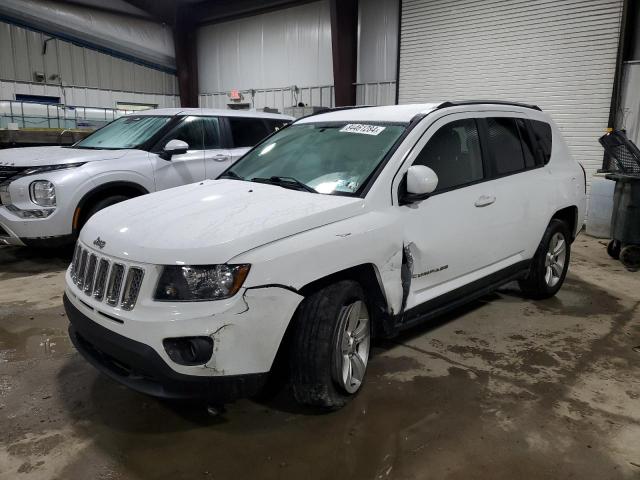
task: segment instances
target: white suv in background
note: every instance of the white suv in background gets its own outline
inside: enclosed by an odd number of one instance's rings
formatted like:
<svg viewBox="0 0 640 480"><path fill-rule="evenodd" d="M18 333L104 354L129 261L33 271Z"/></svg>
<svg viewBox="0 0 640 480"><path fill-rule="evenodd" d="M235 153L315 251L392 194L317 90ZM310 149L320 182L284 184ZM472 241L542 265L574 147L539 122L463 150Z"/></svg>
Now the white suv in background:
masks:
<svg viewBox="0 0 640 480"><path fill-rule="evenodd" d="M65 303L72 341L89 362L111 377L139 391L163 397L203 396L222 402L258 391L278 357L284 358L295 398L301 403L337 409L362 387L373 337L390 336L487 293L509 281L518 280L525 295L539 299L554 295L563 283L569 263L570 246L583 222L585 207L585 176L579 164L573 160L556 125L535 106L494 102L447 102L428 104L344 109L302 118L257 146L216 180L202 182L131 200L94 215L83 228L66 278Z"/></svg>
<svg viewBox="0 0 640 480"><path fill-rule="evenodd" d="M124 200L148 193L216 177L262 139L292 121L293 117L275 114L224 110L175 108L150 110L119 118L70 147L36 147L0 150L0 244L52 246L73 242L84 223L97 211Z"/></svg>

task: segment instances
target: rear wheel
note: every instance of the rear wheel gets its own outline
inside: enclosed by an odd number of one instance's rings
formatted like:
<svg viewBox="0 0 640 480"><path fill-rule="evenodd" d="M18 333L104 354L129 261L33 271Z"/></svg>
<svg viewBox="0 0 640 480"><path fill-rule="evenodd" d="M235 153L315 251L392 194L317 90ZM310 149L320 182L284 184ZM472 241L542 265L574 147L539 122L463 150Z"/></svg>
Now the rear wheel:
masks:
<svg viewBox="0 0 640 480"><path fill-rule="evenodd" d="M302 302L297 315L291 355L291 383L294 397L299 403L329 409L341 408L362 387L369 357L371 338L371 322L364 294L358 282L346 280L335 283L309 296Z"/></svg>
<svg viewBox="0 0 640 480"><path fill-rule="evenodd" d="M627 245L620 250L619 258L621 262L628 270L633 271L637 271L640 267L640 245Z"/></svg>
<svg viewBox="0 0 640 480"><path fill-rule="evenodd" d="M530 266L530 270L526 278L519 281L520 288L526 296L538 299L553 297L561 287L564 281L567 272L570 259L570 250L569 231L566 224L561 220L553 219L547 228Z"/></svg>
<svg viewBox="0 0 640 480"><path fill-rule="evenodd" d="M607 252L610 257L617 260L620 256L621 249L621 245L619 241L616 240L612 240L608 243L607 248Z"/></svg>

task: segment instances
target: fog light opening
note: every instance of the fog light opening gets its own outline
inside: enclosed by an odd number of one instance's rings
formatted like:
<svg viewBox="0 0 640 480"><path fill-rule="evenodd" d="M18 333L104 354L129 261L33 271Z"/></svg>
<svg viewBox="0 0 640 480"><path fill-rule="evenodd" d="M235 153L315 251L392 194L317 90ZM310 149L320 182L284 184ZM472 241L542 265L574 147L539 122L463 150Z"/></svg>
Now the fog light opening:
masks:
<svg viewBox="0 0 640 480"><path fill-rule="evenodd" d="M213 348L213 340L209 337L203 336L201 337L184 337L163 339L163 345L165 350L172 361L181 365L191 366L194 365L202 365L208 362L212 356Z"/></svg>

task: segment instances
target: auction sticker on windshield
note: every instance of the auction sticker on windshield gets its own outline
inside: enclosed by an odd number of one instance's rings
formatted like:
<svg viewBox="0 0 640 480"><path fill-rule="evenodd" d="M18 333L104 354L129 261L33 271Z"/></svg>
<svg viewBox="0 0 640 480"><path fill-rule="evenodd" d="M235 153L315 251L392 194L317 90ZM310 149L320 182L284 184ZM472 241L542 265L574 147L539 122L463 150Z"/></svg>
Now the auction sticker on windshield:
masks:
<svg viewBox="0 0 640 480"><path fill-rule="evenodd" d="M386 128L381 126L361 124L346 124L339 132L356 133L370 135L378 135Z"/></svg>

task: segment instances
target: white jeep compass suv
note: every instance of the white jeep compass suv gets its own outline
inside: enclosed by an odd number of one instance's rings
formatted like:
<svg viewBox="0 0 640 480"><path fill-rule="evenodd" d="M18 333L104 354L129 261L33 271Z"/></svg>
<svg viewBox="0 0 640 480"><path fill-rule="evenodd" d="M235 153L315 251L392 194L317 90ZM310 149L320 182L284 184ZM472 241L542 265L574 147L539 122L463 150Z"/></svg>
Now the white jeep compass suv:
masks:
<svg viewBox="0 0 640 480"><path fill-rule="evenodd" d="M292 117L274 114L225 110L172 108L146 111L119 118L70 147L36 147L0 150L0 244L43 246L50 247L73 242L84 223L96 212L115 203L147 193L216 177L263 138L292 121Z"/></svg>
<svg viewBox="0 0 640 480"><path fill-rule="evenodd" d="M478 297L510 281L518 279L525 296L547 298L559 291L567 272L571 244L582 224L585 207L585 177L580 165L573 160L556 125L536 106L482 101L342 109L303 118L266 139L215 180L205 181L130 200L94 215L83 228L66 279L65 303L72 341L86 359L109 376L141 392L164 397L206 396L222 402L254 393L264 384L277 356L284 357L295 398L301 403L338 409L363 386L372 338L392 335Z"/></svg>

